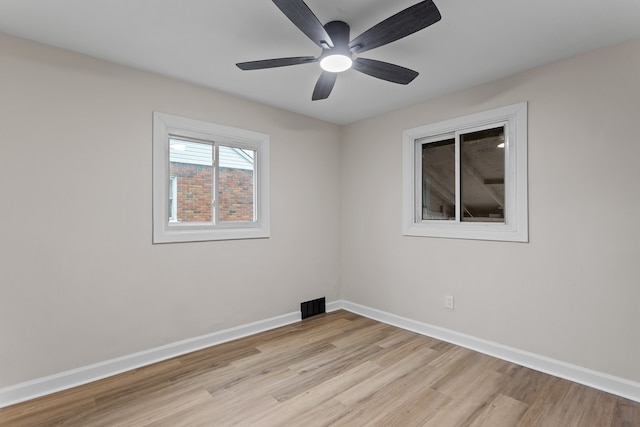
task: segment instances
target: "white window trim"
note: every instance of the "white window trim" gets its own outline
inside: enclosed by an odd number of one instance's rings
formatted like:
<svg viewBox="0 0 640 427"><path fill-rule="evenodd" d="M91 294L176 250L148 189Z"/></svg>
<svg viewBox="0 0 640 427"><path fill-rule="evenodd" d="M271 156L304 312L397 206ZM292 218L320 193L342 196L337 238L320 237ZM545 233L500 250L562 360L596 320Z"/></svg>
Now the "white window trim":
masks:
<svg viewBox="0 0 640 427"><path fill-rule="evenodd" d="M528 199L527 166L527 102L516 104L479 113L443 121L403 131L403 235L412 236L524 242L528 242ZM417 145L421 145L418 140L446 134L452 134L469 129L506 123L505 148L506 163L505 174L505 223L485 223L433 220L422 220L421 211L422 200L421 181L421 158L418 154Z"/></svg>
<svg viewBox="0 0 640 427"><path fill-rule="evenodd" d="M270 237L269 173L269 136L265 134L158 112L154 112L153 117L153 243L163 243L264 238ZM256 151L255 167L254 171L256 191L255 210L256 222L232 222L187 224L170 222L168 208L169 186L169 137L178 137L213 142Z"/></svg>

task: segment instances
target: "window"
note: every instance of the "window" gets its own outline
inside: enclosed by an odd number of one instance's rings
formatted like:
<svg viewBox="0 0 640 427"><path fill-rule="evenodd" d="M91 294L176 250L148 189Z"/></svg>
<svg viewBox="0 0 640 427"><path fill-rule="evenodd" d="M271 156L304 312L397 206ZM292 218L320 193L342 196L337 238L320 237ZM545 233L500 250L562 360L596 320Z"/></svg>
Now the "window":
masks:
<svg viewBox="0 0 640 427"><path fill-rule="evenodd" d="M403 234L411 236L440 237L527 242L528 238L527 161L527 103L523 103L408 130L403 133Z"/></svg>
<svg viewBox="0 0 640 427"><path fill-rule="evenodd" d="M269 139L268 135L161 113L154 113L153 156L153 205L154 243L260 238L269 237L269 212L268 171Z"/></svg>

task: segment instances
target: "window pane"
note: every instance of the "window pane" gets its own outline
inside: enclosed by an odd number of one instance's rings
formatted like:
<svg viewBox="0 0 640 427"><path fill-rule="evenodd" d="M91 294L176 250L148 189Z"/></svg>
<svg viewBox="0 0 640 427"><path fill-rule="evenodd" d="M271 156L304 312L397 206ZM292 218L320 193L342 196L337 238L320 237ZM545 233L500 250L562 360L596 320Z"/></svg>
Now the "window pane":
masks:
<svg viewBox="0 0 640 427"><path fill-rule="evenodd" d="M177 221L177 179L175 176L171 176L169 180L169 193L168 206L169 222L174 221L173 222Z"/></svg>
<svg viewBox="0 0 640 427"><path fill-rule="evenodd" d="M169 175L176 180L177 184L175 190L175 217L171 221L194 223L201 222L212 223L213 179L213 148L211 144L175 139L170 139L170 153L169 157L170 167ZM172 196L170 188L170 201Z"/></svg>
<svg viewBox="0 0 640 427"><path fill-rule="evenodd" d="M462 207L461 220L469 222L504 222L505 174L505 152L504 145L505 139L504 126L495 128L463 134L460 136L461 164L461 203Z"/></svg>
<svg viewBox="0 0 640 427"><path fill-rule="evenodd" d="M455 220L456 215L455 180L455 139L448 139L443 141L427 143L422 145L422 220Z"/></svg>
<svg viewBox="0 0 640 427"><path fill-rule="evenodd" d="M254 168L255 151L220 145L219 149L218 196L218 212L220 221L255 221L254 203L255 199L255 187Z"/></svg>

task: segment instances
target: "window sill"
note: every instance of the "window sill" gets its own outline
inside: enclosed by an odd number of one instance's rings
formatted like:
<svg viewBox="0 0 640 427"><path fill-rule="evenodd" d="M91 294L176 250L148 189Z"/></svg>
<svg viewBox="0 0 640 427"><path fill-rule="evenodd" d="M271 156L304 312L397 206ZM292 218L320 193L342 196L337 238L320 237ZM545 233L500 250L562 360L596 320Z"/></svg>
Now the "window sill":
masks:
<svg viewBox="0 0 640 427"><path fill-rule="evenodd" d="M482 240L517 242L528 242L528 233L515 229L515 227L510 227L502 223L485 223L475 222L468 224L460 224L448 222L433 224L415 223L405 228L403 235L407 236L422 237L451 238L459 239Z"/></svg>
<svg viewBox="0 0 640 427"><path fill-rule="evenodd" d="M196 229L190 230L183 228L172 229L168 229L160 231L155 231L153 244L193 242L253 239L262 239L271 237L268 229L260 228L233 228L208 230Z"/></svg>

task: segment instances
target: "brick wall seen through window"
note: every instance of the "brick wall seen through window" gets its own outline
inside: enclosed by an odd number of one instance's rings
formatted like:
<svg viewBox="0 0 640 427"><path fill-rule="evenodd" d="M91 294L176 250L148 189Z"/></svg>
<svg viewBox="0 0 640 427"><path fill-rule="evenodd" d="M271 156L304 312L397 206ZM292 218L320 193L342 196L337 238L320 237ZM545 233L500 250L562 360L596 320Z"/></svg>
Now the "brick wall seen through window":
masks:
<svg viewBox="0 0 640 427"><path fill-rule="evenodd" d="M170 175L177 178L177 221L192 222L212 222L212 197L213 167L205 165L170 162ZM252 170L229 168L221 168L219 174L219 193L218 197L220 221L254 221L254 191L253 187L254 179Z"/></svg>

